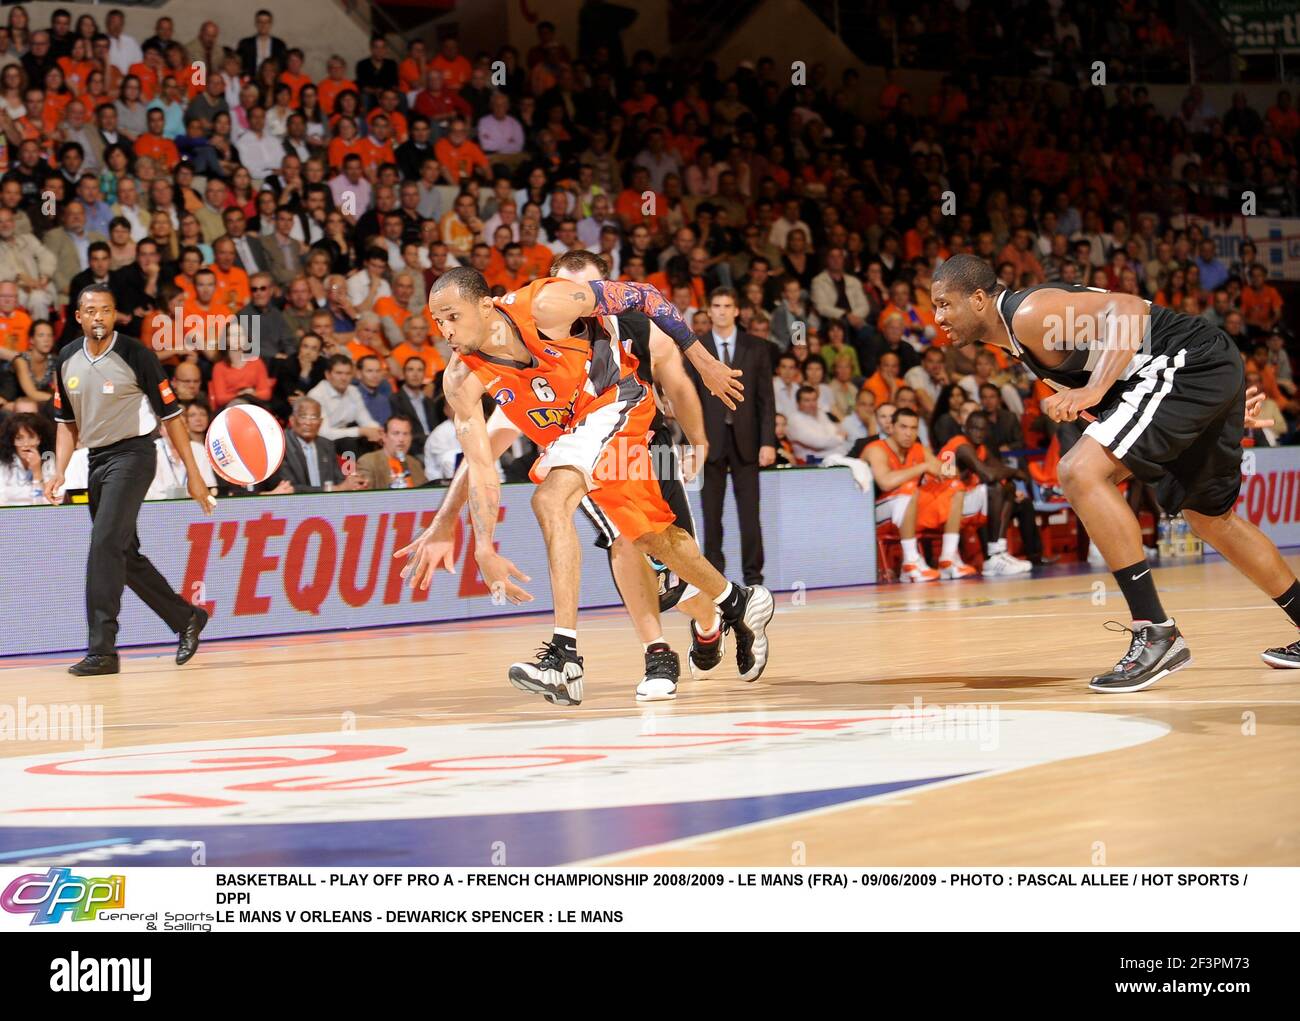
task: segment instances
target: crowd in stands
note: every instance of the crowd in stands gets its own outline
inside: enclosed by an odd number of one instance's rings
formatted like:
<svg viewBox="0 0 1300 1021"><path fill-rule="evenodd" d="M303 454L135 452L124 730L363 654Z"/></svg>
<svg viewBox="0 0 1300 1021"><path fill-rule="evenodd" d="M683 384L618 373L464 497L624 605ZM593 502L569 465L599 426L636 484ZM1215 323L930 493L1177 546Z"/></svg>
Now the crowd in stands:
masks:
<svg viewBox="0 0 1300 1021"><path fill-rule="evenodd" d="M0 501L34 503L42 450L50 450L51 373L57 350L80 336L69 306L82 286L107 281L117 299L119 328L152 346L164 361L196 444L214 413L236 402L258 403L286 424L289 452L280 473L250 492L279 493L419 486L449 479L458 457L439 383L450 353L425 305L429 286L453 266L475 266L499 295L546 274L555 256L580 247L603 255L614 278L654 283L700 333L709 330L708 298L718 287L735 289L741 329L770 343L782 465L816 465L833 456L862 460L904 411L932 455L967 435L974 414L984 450L1007 454L1047 443L1035 382L997 350L939 346L928 290L933 270L953 252L986 257L1009 288L1059 280L1125 291L1212 321L1234 338L1277 414L1256 443L1292 443L1300 434L1300 409L1281 294L1251 244L1222 259L1202 219L1240 210L1239 182L1251 182L1261 215L1296 214L1298 113L1287 90L1261 112L1239 97L1218 111L1194 85L1173 117L1159 114L1141 84L1105 90L1078 81L1062 105L1049 100L1045 82L953 75L920 103L893 76L861 116L862 76L811 64L806 84L796 84L766 55L724 74L710 62L682 68L607 38L572 54L545 21L532 48L463 53L456 37L410 40L402 54L376 35L364 60L308 67L301 50L278 38L272 13L258 12L251 36L230 39L211 21L186 43L163 15L146 35L143 11L54 15L40 28L16 5L0 31ZM184 491L176 454L161 437L156 496ZM522 440L502 460L503 478L523 478L534 451ZM1074 3L1057 20L1068 46Z"/></svg>

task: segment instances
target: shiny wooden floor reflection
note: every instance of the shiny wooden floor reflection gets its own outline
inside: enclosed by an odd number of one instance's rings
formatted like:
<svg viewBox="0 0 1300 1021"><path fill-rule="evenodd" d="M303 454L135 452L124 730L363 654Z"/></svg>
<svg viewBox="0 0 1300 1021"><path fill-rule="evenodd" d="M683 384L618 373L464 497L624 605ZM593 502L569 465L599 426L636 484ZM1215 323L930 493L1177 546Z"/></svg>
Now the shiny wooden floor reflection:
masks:
<svg viewBox="0 0 1300 1021"><path fill-rule="evenodd" d="M1290 641L1295 634L1275 607L1222 561L1157 570L1158 582L1194 653L1194 664L1142 694L1105 696L1088 692L1085 678L1119 658L1126 637L1103 631L1103 621L1125 616L1110 576L1097 573L806 593L802 606L779 594L769 668L759 684L743 685L730 670L698 683L683 679L678 701L641 707L632 698L641 665L640 650L625 619L611 610L583 615L580 640L587 670L587 699L581 707L561 709L511 688L503 678L509 660L528 657L549 629L544 617L517 618L465 627L409 628L206 644L193 664L178 670L160 650L130 653L118 678L83 680L66 676L64 659L0 661L0 704L94 701L104 706L104 747L119 750L171 743L321 733L349 719L358 731L477 724L492 727L625 716L689 727L692 716L751 713L855 716L890 713L899 705L986 706L1016 714L1018 733L1053 714L1054 726L1090 713L1152 722L1168 732L1128 747L841 803L737 826L720 816L716 829L665 842L647 835L644 844L586 858L606 863L808 865L1300 865L1300 672L1272 671L1257 659L1260 649ZM62 752L58 743L0 741L0 758ZM668 638L685 654L686 618L666 619ZM694 768L704 790L715 761L702 752ZM891 754L886 742L862 745L862 756ZM0 827L23 822L6 811Z"/></svg>

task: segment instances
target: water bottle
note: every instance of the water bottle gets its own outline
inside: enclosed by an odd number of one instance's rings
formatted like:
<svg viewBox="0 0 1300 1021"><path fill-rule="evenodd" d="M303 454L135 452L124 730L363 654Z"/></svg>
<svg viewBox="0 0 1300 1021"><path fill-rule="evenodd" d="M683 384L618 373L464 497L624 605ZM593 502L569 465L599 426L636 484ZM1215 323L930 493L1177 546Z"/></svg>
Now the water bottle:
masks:
<svg viewBox="0 0 1300 1021"><path fill-rule="evenodd" d="M1173 517L1171 525L1170 543L1175 557L1181 558L1187 556L1187 541L1188 531L1186 522L1180 513Z"/></svg>
<svg viewBox="0 0 1300 1021"><path fill-rule="evenodd" d="M1168 559L1171 555L1170 541L1171 537L1171 525L1169 516L1162 514L1159 521L1157 531L1157 547L1158 555L1161 560Z"/></svg>

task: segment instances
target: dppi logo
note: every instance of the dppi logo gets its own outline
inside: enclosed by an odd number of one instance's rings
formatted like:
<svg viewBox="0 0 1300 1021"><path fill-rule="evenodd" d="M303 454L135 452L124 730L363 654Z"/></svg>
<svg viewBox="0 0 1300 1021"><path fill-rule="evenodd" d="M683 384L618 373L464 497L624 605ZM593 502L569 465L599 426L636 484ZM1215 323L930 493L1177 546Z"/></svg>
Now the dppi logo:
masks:
<svg viewBox="0 0 1300 1021"><path fill-rule="evenodd" d="M88 878L71 875L68 868L52 868L44 875L32 873L19 876L8 885L0 896L0 907L12 914L32 913L31 925L58 923L67 911L73 910L73 921L94 920L101 910L125 907L125 876L117 875L100 878Z"/></svg>
<svg viewBox="0 0 1300 1021"><path fill-rule="evenodd" d="M514 401L515 396L512 390L508 388L503 388L496 394L495 399L498 405L503 407Z"/></svg>

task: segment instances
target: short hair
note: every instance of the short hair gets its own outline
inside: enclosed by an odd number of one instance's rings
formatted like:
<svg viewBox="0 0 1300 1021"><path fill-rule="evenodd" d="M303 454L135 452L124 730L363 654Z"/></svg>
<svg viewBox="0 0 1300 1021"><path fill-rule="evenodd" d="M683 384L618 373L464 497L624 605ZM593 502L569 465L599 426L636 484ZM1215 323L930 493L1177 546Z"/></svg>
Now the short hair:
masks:
<svg viewBox="0 0 1300 1021"><path fill-rule="evenodd" d="M92 242L88 247L88 256L100 253L106 254L111 257L112 252L110 246L104 242Z"/></svg>
<svg viewBox="0 0 1300 1021"><path fill-rule="evenodd" d="M491 294L484 276L472 267L460 266L449 270L440 276L431 289L430 297L450 287L455 287L462 298L475 304Z"/></svg>
<svg viewBox="0 0 1300 1021"><path fill-rule="evenodd" d="M425 367L425 363L424 359L418 356L412 356L407 358L403 365L403 370L410 367L414 363L419 365L422 369Z"/></svg>
<svg viewBox="0 0 1300 1021"><path fill-rule="evenodd" d="M352 359L349 355L341 353L336 353L327 357L325 370L327 374L340 365L346 365L350 368L354 367Z"/></svg>
<svg viewBox="0 0 1300 1021"><path fill-rule="evenodd" d="M87 296L97 294L106 294L116 304L115 297L110 287L106 284L93 283L81 289L77 296L76 306L79 310L83 301Z"/></svg>
<svg viewBox="0 0 1300 1021"><path fill-rule="evenodd" d="M818 392L816 388L808 385L802 385L797 388L796 395L797 400L801 399L806 395L817 395Z"/></svg>
<svg viewBox="0 0 1300 1021"><path fill-rule="evenodd" d="M377 355L371 354L367 354L358 359L355 366L359 369L363 367L366 362L373 361L382 365L381 359Z"/></svg>
<svg viewBox="0 0 1300 1021"><path fill-rule="evenodd" d="M728 298L738 305L739 303L737 291L733 288L724 286L715 287L709 294L708 299L710 303L720 298Z"/></svg>
<svg viewBox="0 0 1300 1021"><path fill-rule="evenodd" d="M596 254L583 249L564 252L554 259L550 267L549 276L557 276L562 270L577 273L589 268L596 268L604 279L608 276L609 268L604 259Z"/></svg>
<svg viewBox="0 0 1300 1021"><path fill-rule="evenodd" d="M396 413L389 416L383 425L386 432L393 422L404 422L414 431L414 423L411 417L400 413Z"/></svg>
<svg viewBox="0 0 1300 1021"><path fill-rule="evenodd" d="M905 407L896 407L894 418L895 423L904 416L919 420L919 415L917 411L913 409Z"/></svg>
<svg viewBox="0 0 1300 1021"><path fill-rule="evenodd" d="M1004 289L998 280L991 265L985 260L973 255L955 254L945 260L934 274L933 281L954 288L959 294L966 295L972 294L977 289L993 295Z"/></svg>

